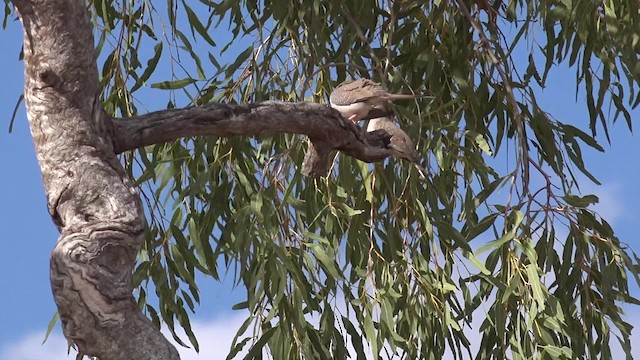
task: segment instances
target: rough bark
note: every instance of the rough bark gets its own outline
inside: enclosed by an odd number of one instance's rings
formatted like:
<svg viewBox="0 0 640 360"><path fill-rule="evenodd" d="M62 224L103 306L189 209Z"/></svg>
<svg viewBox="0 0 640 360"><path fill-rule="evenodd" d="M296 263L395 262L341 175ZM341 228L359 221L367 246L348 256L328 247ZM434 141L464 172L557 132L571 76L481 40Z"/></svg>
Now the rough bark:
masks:
<svg viewBox="0 0 640 360"><path fill-rule="evenodd" d="M15 1L24 29L25 97L30 128L42 174L50 213L61 233L51 256L50 274L53 293L59 312L64 334L78 346L79 351L103 359L180 359L177 351L138 309L132 294L131 274L137 253L143 241L144 218L141 203L132 181L128 179L113 149L109 119L100 108L97 65L94 55L94 43L86 3L82 0Z"/></svg>
<svg viewBox="0 0 640 360"><path fill-rule="evenodd" d="M227 105L219 104L181 109L169 109L129 118L113 120L113 134L114 148L117 153L145 146L174 140L187 136L210 135L225 137L234 136L249 136L282 133L295 133L308 135L310 142L310 147L302 167L302 173L306 176L325 176L329 167L328 156L332 150L338 150L348 155L367 162L379 161L390 155L390 150L386 148L390 136L383 131L367 133L355 124L342 118L338 112L323 104L309 103L291 103L268 101L249 105Z"/></svg>
<svg viewBox="0 0 640 360"><path fill-rule="evenodd" d="M329 152L335 149L365 161L378 161L390 155L387 145L390 137L384 132L366 133L354 124L341 118L337 112L324 105L299 103L293 104L270 102L240 106L220 105L157 112L134 118L113 119L106 115L100 105L97 67L94 52L94 42L86 4L83 0L13 0L24 28L25 96L28 118L43 178L49 211L61 234L51 255L50 275L53 293L59 312L64 334L76 344L80 352L103 359L179 359L177 351L139 310L132 295L131 275L137 254L143 241L144 217L139 195L116 157L118 153L139 147L195 135L242 136L287 132L307 134L311 142L303 167L303 173L313 176L327 174Z"/></svg>

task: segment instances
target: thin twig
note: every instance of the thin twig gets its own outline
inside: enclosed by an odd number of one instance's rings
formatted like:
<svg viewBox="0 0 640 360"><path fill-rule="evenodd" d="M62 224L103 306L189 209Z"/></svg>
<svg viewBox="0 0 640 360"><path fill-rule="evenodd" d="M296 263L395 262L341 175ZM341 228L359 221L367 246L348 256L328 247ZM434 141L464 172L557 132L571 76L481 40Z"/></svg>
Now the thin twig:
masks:
<svg viewBox="0 0 640 360"><path fill-rule="evenodd" d="M491 43L485 34L479 23L475 20L462 0L455 0L464 16L470 23L473 28L480 38L480 42L497 70L499 74L506 92L508 102L512 110L514 117L514 124L516 128L520 151L516 156L516 168L520 165L523 171L523 188L525 193L528 192L529 172L528 164L529 160L527 153L527 140L521 113L507 74L503 65L496 55L490 45Z"/></svg>
<svg viewBox="0 0 640 360"><path fill-rule="evenodd" d="M387 39L385 46L387 55L386 60L384 67L382 78L384 82L388 77L389 69L391 62L392 55L391 54L391 48L393 41L393 36L395 32L396 19L396 15L393 8L393 0L387 0L387 2L389 9L390 16L389 21L389 29Z"/></svg>

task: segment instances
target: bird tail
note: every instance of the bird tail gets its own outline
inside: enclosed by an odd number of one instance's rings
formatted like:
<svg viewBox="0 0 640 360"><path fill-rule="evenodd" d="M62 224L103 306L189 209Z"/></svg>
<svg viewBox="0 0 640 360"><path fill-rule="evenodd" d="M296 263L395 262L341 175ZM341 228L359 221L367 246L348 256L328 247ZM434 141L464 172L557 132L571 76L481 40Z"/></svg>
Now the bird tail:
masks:
<svg viewBox="0 0 640 360"><path fill-rule="evenodd" d="M409 99L428 98L434 98L436 97L425 94L387 94L386 99L389 100L398 100Z"/></svg>

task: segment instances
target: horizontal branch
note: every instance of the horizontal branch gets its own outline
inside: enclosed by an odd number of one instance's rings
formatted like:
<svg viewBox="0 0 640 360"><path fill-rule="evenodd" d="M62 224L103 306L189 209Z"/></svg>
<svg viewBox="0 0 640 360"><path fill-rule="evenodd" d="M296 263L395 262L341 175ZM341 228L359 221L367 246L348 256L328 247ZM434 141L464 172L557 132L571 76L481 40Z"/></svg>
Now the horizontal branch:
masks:
<svg viewBox="0 0 640 360"><path fill-rule="evenodd" d="M183 137L202 136L217 136L221 137L242 136L271 135L282 133L294 133L307 135L311 142L302 170L306 176L318 176L325 175L329 168L328 155L334 149L365 162L380 161L392 154L387 148L390 136L383 131L367 133L357 125L341 117L339 113L324 104L312 103L293 103L268 101L244 105L233 105L217 104L179 109L169 109L133 117L113 120L113 137L115 153L119 153L150 145L174 141Z"/></svg>

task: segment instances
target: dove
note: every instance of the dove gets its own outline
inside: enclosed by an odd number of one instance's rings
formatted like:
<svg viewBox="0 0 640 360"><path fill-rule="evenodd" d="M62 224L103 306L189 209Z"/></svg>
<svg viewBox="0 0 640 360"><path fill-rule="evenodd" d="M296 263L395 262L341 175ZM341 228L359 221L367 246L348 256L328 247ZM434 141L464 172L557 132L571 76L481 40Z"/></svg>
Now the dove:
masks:
<svg viewBox="0 0 640 360"><path fill-rule="evenodd" d="M388 117L382 117L380 118L375 118L370 120L367 128L367 132L371 132L377 130L384 130L391 136L390 138L388 147L391 149L394 156L400 158L408 160L413 163L423 179L427 177L427 170L421 166L419 162L419 157L414 144L411 138Z"/></svg>
<svg viewBox="0 0 640 360"><path fill-rule="evenodd" d="M387 93L380 84L368 79L361 78L357 80L343 82L334 89L330 95L330 106L340 112L343 117L354 122L366 119L366 117L372 109L387 110L389 103L395 100L406 99L412 99L424 97L426 95L400 94Z"/></svg>

